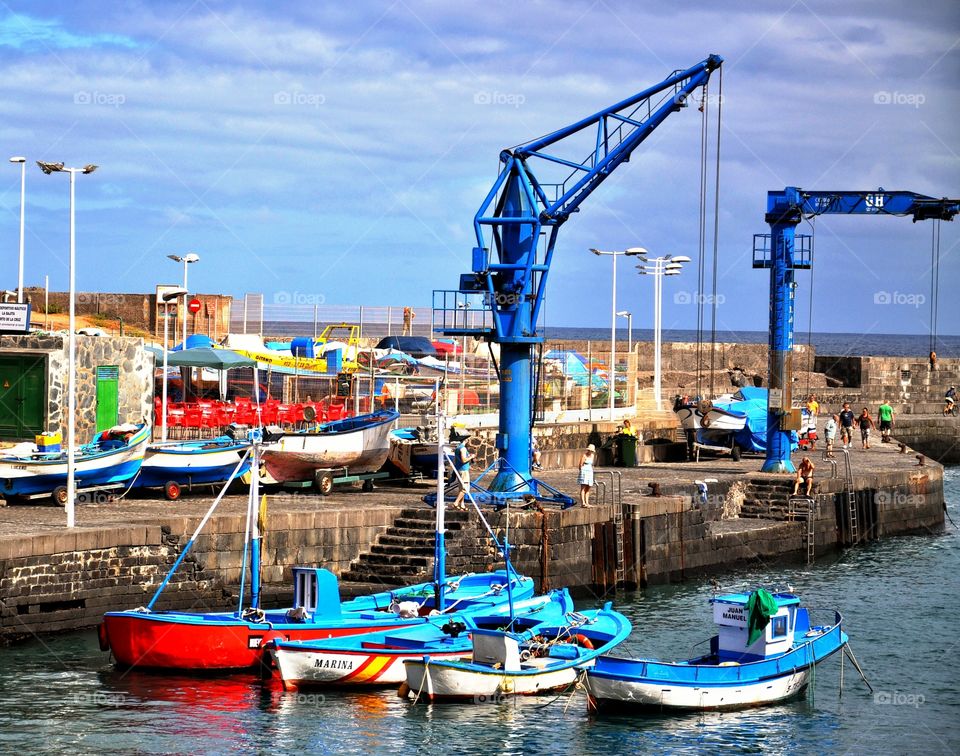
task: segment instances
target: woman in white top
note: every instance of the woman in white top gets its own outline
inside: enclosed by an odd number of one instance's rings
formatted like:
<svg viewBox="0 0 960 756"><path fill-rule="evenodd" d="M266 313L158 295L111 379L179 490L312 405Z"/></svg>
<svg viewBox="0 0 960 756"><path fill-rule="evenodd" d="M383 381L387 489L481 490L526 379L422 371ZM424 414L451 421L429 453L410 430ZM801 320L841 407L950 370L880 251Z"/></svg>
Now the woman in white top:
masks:
<svg viewBox="0 0 960 756"><path fill-rule="evenodd" d="M594 467L596 452L596 448L594 444L589 444L580 461L578 481L580 485L580 499L582 507L591 507L589 501L591 489L594 483Z"/></svg>

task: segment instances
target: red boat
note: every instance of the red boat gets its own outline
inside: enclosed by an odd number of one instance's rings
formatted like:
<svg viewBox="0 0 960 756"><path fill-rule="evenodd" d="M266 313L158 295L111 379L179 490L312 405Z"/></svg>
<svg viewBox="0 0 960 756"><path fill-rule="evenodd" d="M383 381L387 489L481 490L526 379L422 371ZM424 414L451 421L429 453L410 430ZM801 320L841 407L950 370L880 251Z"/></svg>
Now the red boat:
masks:
<svg viewBox="0 0 960 756"><path fill-rule="evenodd" d="M118 664L129 667L195 670L221 670L251 668L260 664L262 647L272 639L295 640L321 639L390 629L424 623L428 614L435 609L435 583L425 583L361 597L341 603L336 577L325 569L294 567L295 609L271 610L248 609L241 613L152 612L141 609L106 613L99 629L101 649L111 651ZM488 609L507 600L505 570L449 579L443 602L445 611L468 612ZM513 574L513 598L525 598L533 595L533 580Z"/></svg>

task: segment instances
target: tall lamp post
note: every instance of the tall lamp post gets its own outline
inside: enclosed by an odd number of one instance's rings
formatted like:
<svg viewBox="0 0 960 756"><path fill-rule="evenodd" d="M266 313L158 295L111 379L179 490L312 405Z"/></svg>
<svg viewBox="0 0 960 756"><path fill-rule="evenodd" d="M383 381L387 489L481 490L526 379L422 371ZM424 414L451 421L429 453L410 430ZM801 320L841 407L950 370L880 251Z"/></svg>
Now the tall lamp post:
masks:
<svg viewBox="0 0 960 756"><path fill-rule="evenodd" d="M611 314L611 346L610 369L608 379L608 385L610 420L613 420L615 401L615 381L616 333L616 319L617 315L616 302L616 261L618 256L639 256L642 260L646 259L647 250L640 247L634 247L621 251L604 251L594 248L590 248L590 252L598 256L606 255L611 257L612 263L612 291Z"/></svg>
<svg viewBox="0 0 960 756"><path fill-rule="evenodd" d="M163 293L160 298L163 305L164 325L163 357L162 374L161 436L161 442L167 442L168 382L168 341L169 303L188 294L186 288L179 289L171 289Z"/></svg>
<svg viewBox="0 0 960 756"><path fill-rule="evenodd" d="M623 309L615 314L619 317L623 317L627 318L628 322L628 352L632 352L632 313Z"/></svg>
<svg viewBox="0 0 960 756"><path fill-rule="evenodd" d="M26 158L21 156L15 156L8 159L10 163L20 164L21 174L20 209L18 282L17 291L17 303L23 303L24 255L24 224L25 202L25 172Z"/></svg>
<svg viewBox="0 0 960 756"><path fill-rule="evenodd" d="M171 254L166 256L173 261L183 263L183 289L189 291L188 286L188 264L199 262L200 258L198 254L192 252L182 256ZM183 333L182 348L186 350L187 330L187 311L185 306L184 311L182 333Z"/></svg>
<svg viewBox="0 0 960 756"><path fill-rule="evenodd" d="M66 504L67 528L75 528L75 430L76 378L75 297L75 178L77 173L88 174L92 173L97 169L96 165L89 164L81 168L65 167L63 163L52 163L37 161L38 166L47 175L57 172L69 172L70 201L69 252L69 324L68 347L68 379L67 394L68 398L67 419L68 434L67 439L67 499Z"/></svg>
<svg viewBox="0 0 960 756"><path fill-rule="evenodd" d="M654 394L657 410L662 410L661 380L662 292L662 277L679 275L682 269L682 264L690 261L689 256L671 256L667 255L646 260L643 264L636 266L641 275L654 276Z"/></svg>

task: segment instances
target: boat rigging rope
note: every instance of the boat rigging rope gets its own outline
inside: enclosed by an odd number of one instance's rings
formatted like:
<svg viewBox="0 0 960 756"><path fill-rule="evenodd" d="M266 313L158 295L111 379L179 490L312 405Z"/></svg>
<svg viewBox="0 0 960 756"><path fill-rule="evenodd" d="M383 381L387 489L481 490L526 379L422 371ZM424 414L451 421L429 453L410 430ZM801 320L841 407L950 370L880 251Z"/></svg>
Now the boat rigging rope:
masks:
<svg viewBox="0 0 960 756"><path fill-rule="evenodd" d="M721 123L723 95L723 70L722 65L719 70L716 127L715 165L714 188L714 211L711 310L711 344L710 367L710 391L711 399L715 394L716 323L718 300L717 284L718 266L719 211L720 171Z"/></svg>

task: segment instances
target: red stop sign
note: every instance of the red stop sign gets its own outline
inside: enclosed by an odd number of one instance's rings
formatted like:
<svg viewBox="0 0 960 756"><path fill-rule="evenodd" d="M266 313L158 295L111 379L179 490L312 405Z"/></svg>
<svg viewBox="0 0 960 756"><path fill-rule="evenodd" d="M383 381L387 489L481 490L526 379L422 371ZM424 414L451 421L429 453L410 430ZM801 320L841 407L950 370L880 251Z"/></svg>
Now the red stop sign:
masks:
<svg viewBox="0 0 960 756"><path fill-rule="evenodd" d="M190 312L195 314L199 312L201 308L201 300L194 298L189 301L187 306L189 311Z"/></svg>

